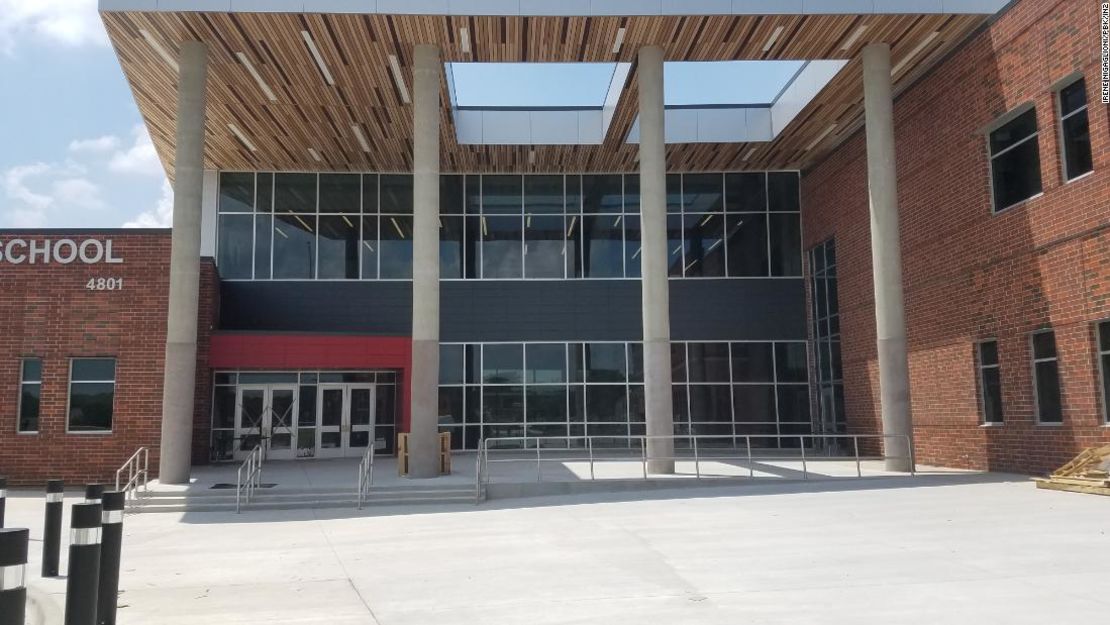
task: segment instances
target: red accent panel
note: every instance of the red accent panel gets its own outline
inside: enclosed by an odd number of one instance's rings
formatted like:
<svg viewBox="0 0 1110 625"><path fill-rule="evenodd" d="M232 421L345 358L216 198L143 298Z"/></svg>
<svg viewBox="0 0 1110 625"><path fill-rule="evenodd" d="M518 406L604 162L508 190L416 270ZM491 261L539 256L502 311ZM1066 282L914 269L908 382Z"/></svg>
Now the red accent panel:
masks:
<svg viewBox="0 0 1110 625"><path fill-rule="evenodd" d="M412 345L411 338L350 335L233 334L215 334L211 338L210 369L264 369L268 370L307 369L395 369L400 371L401 379L398 400L400 404L398 431L409 432L411 402L410 398Z"/></svg>

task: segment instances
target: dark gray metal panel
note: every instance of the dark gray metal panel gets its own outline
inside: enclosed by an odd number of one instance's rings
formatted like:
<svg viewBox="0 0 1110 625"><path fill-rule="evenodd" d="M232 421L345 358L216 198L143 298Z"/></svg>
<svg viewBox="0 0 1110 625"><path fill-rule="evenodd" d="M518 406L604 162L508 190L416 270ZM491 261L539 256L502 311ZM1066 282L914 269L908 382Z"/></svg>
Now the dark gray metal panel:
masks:
<svg viewBox="0 0 1110 625"><path fill-rule="evenodd" d="M575 281L450 281L441 283L441 341L452 342L526 341L636 341L642 338L641 295L640 282L633 280ZM407 282L224 282L221 286L221 329L236 331L325 332L407 336L411 334L411 284ZM804 281L777 279L773 280L671 280L672 337L676 340L801 340L806 338Z"/></svg>
<svg viewBox="0 0 1110 625"><path fill-rule="evenodd" d="M807 336L804 279L712 280L672 280L670 284L672 339L677 340L805 340Z"/></svg>
<svg viewBox="0 0 1110 625"><path fill-rule="evenodd" d="M411 336L411 317L412 287L410 282L283 282L222 282L220 292L221 329L237 331L320 332L371 334L389 336Z"/></svg>

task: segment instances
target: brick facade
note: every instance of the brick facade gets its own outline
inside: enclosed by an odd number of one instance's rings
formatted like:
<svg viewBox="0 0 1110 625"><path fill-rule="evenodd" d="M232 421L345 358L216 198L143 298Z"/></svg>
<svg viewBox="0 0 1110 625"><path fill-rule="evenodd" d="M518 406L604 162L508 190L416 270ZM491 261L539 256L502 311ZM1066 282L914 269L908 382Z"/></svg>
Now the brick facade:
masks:
<svg viewBox="0 0 1110 625"><path fill-rule="evenodd" d="M895 107L896 141L913 418L919 462L949 466L1037 473L1052 470L1086 446L1110 441L1110 430L1104 424L1093 323L1110 318L1110 127L1100 96L1098 3L1069 0L1021 0L898 98ZM807 249L831 237L836 237L846 410L850 432L880 431L865 145L860 131L803 176L803 229ZM984 128L1003 114L1027 102L1036 103L1044 194L998 214L992 214L989 168ZM1065 184L1062 172L1054 84L1078 71L1086 77L1095 173ZM1035 424L1030 333L1046 327L1056 330L1064 411L1063 425ZM999 344L1005 425L982 427L974 343L991 337Z"/></svg>
<svg viewBox="0 0 1110 625"><path fill-rule="evenodd" d="M56 241L67 237L79 243L88 239L113 240L113 254L124 262L112 264L0 264L0 405L0 473L16 484L39 484L45 478L61 478L72 484L113 479L115 471L138 447L149 446L152 471L157 471L162 393L170 247L169 231L3 231L0 238L5 244L15 238ZM115 356L117 364L112 433L67 433L67 411L70 361L71 357ZM40 357L43 367L38 433L17 433L21 358ZM123 278L123 290L99 291L86 289L88 281L95 278Z"/></svg>

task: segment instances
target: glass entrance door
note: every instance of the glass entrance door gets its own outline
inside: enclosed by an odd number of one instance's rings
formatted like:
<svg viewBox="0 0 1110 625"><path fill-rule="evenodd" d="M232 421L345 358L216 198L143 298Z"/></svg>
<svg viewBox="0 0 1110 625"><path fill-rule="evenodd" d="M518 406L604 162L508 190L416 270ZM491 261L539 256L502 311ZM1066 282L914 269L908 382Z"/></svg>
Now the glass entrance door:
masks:
<svg viewBox="0 0 1110 625"><path fill-rule="evenodd" d="M333 384L320 386L319 396L316 458L357 457L362 455L372 440L376 401L374 385Z"/></svg>
<svg viewBox="0 0 1110 625"><path fill-rule="evenodd" d="M243 385L238 387L235 417L235 459L244 459L259 443L264 443L267 459L293 459L296 446L296 432L294 421L297 411L297 386Z"/></svg>

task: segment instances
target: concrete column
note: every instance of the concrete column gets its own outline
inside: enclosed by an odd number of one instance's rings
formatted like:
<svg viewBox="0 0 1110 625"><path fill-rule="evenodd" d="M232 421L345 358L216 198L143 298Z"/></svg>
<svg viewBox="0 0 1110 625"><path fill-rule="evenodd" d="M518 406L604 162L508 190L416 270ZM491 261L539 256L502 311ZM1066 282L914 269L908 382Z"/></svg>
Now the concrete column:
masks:
<svg viewBox="0 0 1110 625"><path fill-rule="evenodd" d="M438 476L438 392L440 307L439 278L440 259L439 252L440 112L440 53L437 47L430 45L416 45L414 53L413 111L414 119L414 154L413 307L411 393L411 424L409 442L410 464L409 477L427 478Z"/></svg>
<svg viewBox="0 0 1110 625"><path fill-rule="evenodd" d="M642 231L642 301L646 414L646 431L649 436L673 436L672 383L670 352L670 330L666 198L666 157L664 135L664 55L662 47L648 46L640 49L638 67L640 122L641 227ZM674 473L674 444L672 439L648 439L649 472L658 473Z"/></svg>
<svg viewBox="0 0 1110 625"><path fill-rule="evenodd" d="M884 435L912 436L907 344L904 312L896 170L890 47L886 44L871 44L863 49L867 155L870 207L872 255L882 420ZM910 451L904 439L888 439L883 443L887 470L906 471L911 470Z"/></svg>
<svg viewBox="0 0 1110 625"><path fill-rule="evenodd" d="M184 42L180 52L174 188L174 205L162 415L159 478L162 483L175 484L187 483L190 475L196 365L204 151L207 59L207 46L199 42Z"/></svg>

